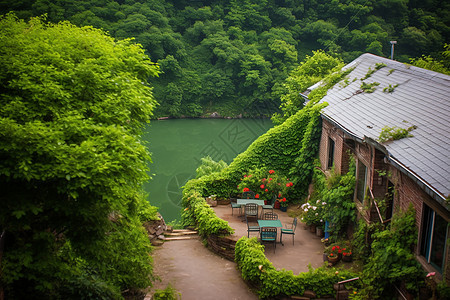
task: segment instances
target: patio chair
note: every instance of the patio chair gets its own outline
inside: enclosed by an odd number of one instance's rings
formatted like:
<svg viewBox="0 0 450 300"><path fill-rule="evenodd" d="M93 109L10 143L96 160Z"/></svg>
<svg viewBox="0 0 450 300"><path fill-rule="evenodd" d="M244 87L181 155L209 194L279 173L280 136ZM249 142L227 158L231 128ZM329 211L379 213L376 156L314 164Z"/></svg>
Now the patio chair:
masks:
<svg viewBox="0 0 450 300"><path fill-rule="evenodd" d="M251 217L255 219L256 222L258 218L258 205L254 203L246 203L244 207L244 213L246 218Z"/></svg>
<svg viewBox="0 0 450 300"><path fill-rule="evenodd" d="M274 197L272 197L270 204L264 205L262 207L261 215L263 215L265 211L269 210L269 211L273 212L273 209L276 199L275 195Z"/></svg>
<svg viewBox="0 0 450 300"><path fill-rule="evenodd" d="M274 253L276 248L277 229L276 227L262 227L260 230L260 237L261 243L273 243L274 247Z"/></svg>
<svg viewBox="0 0 450 300"><path fill-rule="evenodd" d="M252 191L246 191L248 192L243 192L242 196L244 200L245 199L254 199L255 197L255 193Z"/></svg>
<svg viewBox="0 0 450 300"><path fill-rule="evenodd" d="M248 219L246 215L246 220L248 231L248 239L249 237L250 232L260 232L260 228L257 222L258 221L253 220L253 218Z"/></svg>
<svg viewBox="0 0 450 300"><path fill-rule="evenodd" d="M287 228L288 226L287 224L286 227L281 229L280 241L283 246L284 246L283 242L282 241L283 234L288 235L292 235L293 243L294 246L294 240L295 232L297 224L297 218L294 218L293 222L290 226L290 228Z"/></svg>
<svg viewBox="0 0 450 300"><path fill-rule="evenodd" d="M275 213L271 212L268 212L264 213L263 219L266 220L278 220L278 215Z"/></svg>
<svg viewBox="0 0 450 300"><path fill-rule="evenodd" d="M239 215L243 214L242 213L242 208L241 204L236 204L238 203L232 201L230 202L232 210L232 214L233 216L234 209L239 209Z"/></svg>

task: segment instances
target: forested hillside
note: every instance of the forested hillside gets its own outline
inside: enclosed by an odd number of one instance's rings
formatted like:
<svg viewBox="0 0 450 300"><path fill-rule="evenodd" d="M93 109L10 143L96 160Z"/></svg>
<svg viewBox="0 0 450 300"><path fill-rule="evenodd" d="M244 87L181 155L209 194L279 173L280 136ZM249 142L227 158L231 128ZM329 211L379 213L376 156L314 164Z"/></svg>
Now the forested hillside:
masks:
<svg viewBox="0 0 450 300"><path fill-rule="evenodd" d="M98 0L90 1L68 0L15 0L13 1L0 1L1 14L14 9L20 18L46 14L49 21L55 22L67 20L76 25L90 25L107 30L112 36L119 38L134 37L146 50L151 59L159 64L163 73L152 81L156 98L160 104L155 116L198 116L215 111L227 116L244 115L270 115L280 104L280 98L285 91L282 83L293 68L314 50L321 49L340 57L347 62L366 52L388 57L390 53L390 40L396 40L395 59L406 62L411 58L429 54L436 55L443 49L444 43L450 41L449 2L437 0L216 0Z"/></svg>

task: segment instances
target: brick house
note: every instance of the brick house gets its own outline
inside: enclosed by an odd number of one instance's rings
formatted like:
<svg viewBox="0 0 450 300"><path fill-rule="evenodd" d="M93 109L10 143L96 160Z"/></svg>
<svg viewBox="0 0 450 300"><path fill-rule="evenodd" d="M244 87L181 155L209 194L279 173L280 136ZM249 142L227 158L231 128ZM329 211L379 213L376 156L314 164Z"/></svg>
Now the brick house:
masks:
<svg viewBox="0 0 450 300"><path fill-rule="evenodd" d="M343 68L352 70L344 80L334 86L321 101L329 103L322 113L322 133L320 145L320 162L324 171L334 166L339 173L347 172L349 164L349 154L355 158L357 172L354 198L360 218L364 218L368 222L379 222L388 223L394 212L404 210L412 203L416 211L416 223L419 233L415 253L418 260L427 272L435 271L438 278L450 283L450 212L449 199L450 181L450 76L415 67L371 54L364 54ZM386 141L380 140L380 135L386 126L393 128L393 132L399 132L399 128L409 131L409 136L399 139Z"/></svg>

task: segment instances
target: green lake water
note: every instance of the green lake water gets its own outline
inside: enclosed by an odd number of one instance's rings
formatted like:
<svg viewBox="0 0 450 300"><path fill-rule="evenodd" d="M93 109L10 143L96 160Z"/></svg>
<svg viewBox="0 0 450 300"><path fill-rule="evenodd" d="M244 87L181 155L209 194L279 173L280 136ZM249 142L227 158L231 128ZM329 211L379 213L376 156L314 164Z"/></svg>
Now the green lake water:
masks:
<svg viewBox="0 0 450 300"><path fill-rule="evenodd" d="M190 179L195 177L195 171L199 164L201 158L208 155L217 161L222 159L229 164L236 155L242 152L258 137L266 132L273 125L269 119L177 119L173 120L161 120L151 122L146 129L144 136L151 154L153 163L149 164L151 179L143 186L148 194L148 199L151 204L158 207L166 222L174 220L180 220L181 203L181 187Z"/></svg>

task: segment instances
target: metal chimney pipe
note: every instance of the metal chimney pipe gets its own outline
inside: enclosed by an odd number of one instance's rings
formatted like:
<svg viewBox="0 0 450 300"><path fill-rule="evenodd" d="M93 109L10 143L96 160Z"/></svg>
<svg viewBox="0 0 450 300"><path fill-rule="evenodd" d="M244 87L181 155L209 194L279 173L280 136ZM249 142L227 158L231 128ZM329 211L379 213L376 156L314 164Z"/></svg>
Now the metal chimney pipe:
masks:
<svg viewBox="0 0 450 300"><path fill-rule="evenodd" d="M391 60L393 60L394 54L394 45L397 44L397 41L390 41L391 47Z"/></svg>

